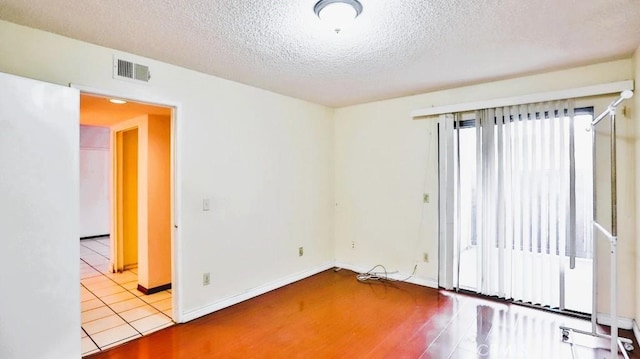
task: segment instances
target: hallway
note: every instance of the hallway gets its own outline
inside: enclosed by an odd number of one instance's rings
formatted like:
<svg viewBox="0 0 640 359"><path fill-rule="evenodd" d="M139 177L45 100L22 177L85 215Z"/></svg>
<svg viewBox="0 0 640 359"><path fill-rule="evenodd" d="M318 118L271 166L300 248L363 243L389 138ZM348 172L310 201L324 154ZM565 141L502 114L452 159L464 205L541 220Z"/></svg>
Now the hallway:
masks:
<svg viewBox="0 0 640 359"><path fill-rule="evenodd" d="M82 326L81 331L83 356L109 348L173 325L172 316L172 297L171 290L162 291L151 295L146 295L137 290L137 269L128 270L121 273L108 273L110 249L109 244L109 236L92 239L85 239L80 241L80 263Z"/></svg>

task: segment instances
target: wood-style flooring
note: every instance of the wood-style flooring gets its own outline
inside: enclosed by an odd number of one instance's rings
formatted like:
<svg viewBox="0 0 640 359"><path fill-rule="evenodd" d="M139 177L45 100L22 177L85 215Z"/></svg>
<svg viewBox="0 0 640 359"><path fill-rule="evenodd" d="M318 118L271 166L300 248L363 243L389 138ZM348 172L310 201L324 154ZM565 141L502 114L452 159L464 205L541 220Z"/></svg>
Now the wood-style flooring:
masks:
<svg viewBox="0 0 640 359"><path fill-rule="evenodd" d="M404 358L520 358L524 359L583 358L591 359L609 357L608 350L588 347L600 344L602 348L608 348L608 342L600 342L584 336L572 335L570 340L584 345L575 345L561 340L560 324L589 331L590 322L517 305L399 282L383 282L361 283L357 281L353 272L328 270L314 276L187 323L176 325L109 350L89 356L91 359L110 358L155 358ZM640 359L640 350L634 340L636 351L630 357ZM621 330L620 334L632 338L632 332Z"/></svg>

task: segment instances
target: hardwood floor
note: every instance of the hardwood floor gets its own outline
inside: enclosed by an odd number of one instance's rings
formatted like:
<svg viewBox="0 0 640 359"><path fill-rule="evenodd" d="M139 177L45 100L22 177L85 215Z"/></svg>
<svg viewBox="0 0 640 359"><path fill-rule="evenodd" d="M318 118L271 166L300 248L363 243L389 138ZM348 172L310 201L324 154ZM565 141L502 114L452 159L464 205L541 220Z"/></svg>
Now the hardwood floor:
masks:
<svg viewBox="0 0 640 359"><path fill-rule="evenodd" d="M575 335L570 338L584 345L573 345L561 341L560 324L588 330L591 324L586 321L511 304L397 282L375 282L364 284L357 281L354 272L329 270L314 276L190 322L171 327L109 350L88 357L92 359L113 358L324 358L572 358L572 349L578 358L608 358L607 350L588 348L597 343L591 338ZM621 331L621 335L632 338L631 331ZM601 342L601 347L608 348L608 342Z"/></svg>

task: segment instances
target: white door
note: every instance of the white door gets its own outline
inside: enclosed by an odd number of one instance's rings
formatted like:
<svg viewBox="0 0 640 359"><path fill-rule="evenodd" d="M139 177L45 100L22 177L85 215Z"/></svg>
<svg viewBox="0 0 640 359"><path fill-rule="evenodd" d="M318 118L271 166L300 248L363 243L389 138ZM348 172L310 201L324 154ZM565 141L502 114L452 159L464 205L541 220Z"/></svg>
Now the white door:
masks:
<svg viewBox="0 0 640 359"><path fill-rule="evenodd" d="M0 226L1 230L0 271L0 358L80 358L79 224L79 182L78 178L79 126L79 92L74 89L0 73Z"/></svg>

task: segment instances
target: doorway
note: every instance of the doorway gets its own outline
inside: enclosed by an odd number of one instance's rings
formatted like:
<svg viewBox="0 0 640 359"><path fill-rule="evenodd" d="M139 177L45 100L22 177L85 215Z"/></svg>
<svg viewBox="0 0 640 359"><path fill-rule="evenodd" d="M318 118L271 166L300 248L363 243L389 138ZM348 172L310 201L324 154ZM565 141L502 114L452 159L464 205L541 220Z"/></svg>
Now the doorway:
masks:
<svg viewBox="0 0 640 359"><path fill-rule="evenodd" d="M138 131L138 127L133 129L125 130L116 132L116 175L117 181L115 186L117 190L116 199L118 222L116 238L120 241L118 248L117 255L121 257L122 269L126 270L137 268L138 264Z"/></svg>
<svg viewBox="0 0 640 359"><path fill-rule="evenodd" d="M107 215L110 223L108 236L81 241L82 353L87 355L165 328L173 324L173 292L171 288L173 280L172 228L173 144L173 108L129 101L118 104L111 103L109 98L82 93L80 101L80 117L82 126L106 129L109 147L107 159L108 173L109 208Z"/></svg>

